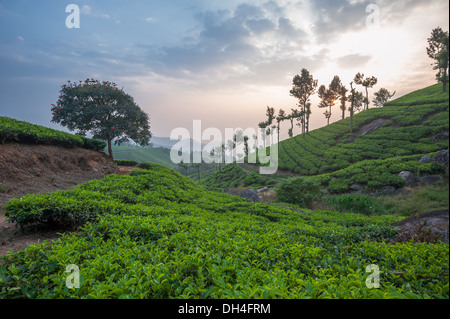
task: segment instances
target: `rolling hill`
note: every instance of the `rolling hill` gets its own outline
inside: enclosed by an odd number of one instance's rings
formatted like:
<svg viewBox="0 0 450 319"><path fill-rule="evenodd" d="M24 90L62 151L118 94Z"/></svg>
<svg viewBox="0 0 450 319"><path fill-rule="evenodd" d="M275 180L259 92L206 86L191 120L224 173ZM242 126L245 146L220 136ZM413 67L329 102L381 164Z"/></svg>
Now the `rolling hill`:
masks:
<svg viewBox="0 0 450 319"><path fill-rule="evenodd" d="M389 103L382 108L373 108L354 115L354 133L350 135L350 117L310 132L305 138L301 135L279 142L279 168L303 175L314 175L331 172L346 168L363 160L386 159L394 157L429 153L447 149L449 145L448 133L449 129L449 93L442 93L442 86L438 84L413 92Z"/></svg>
<svg viewBox="0 0 450 319"><path fill-rule="evenodd" d="M350 186L363 187L369 193L385 187L405 187L404 180L397 175L403 171L410 171L419 177L444 173L446 169L432 162L423 164L418 163L427 154L431 158L441 150L448 150L449 112L448 93L442 93L442 86L438 84L408 94L387 104L382 108L370 109L354 115L354 133L350 135L350 118L344 119L313 131L304 137L301 135L279 142L279 174L259 176L256 170L250 170L244 165L233 164L200 181L203 186L213 190L223 189L227 187L262 187L276 183L287 175L308 176L318 181L331 193L343 193L351 191Z"/></svg>
<svg viewBox="0 0 450 319"><path fill-rule="evenodd" d="M152 147L125 146L124 146L112 146L113 155L115 160L129 160L134 161L140 163L151 163L160 164L169 168L176 170L178 169L177 165L172 162L170 158L170 149L159 147L156 148Z"/></svg>

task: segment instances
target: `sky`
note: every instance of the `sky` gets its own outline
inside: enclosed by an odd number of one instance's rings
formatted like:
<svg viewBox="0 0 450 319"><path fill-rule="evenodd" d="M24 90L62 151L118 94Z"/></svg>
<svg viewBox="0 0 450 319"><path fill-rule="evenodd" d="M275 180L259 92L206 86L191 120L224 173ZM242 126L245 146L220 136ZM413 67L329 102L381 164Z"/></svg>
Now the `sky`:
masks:
<svg viewBox="0 0 450 319"><path fill-rule="evenodd" d="M266 106L287 111L297 107L297 100L289 94L293 77L305 68L322 84L327 86L336 74L347 87L357 72L378 78L378 83L370 92L370 101L374 92L384 87L399 96L435 83L435 74L425 48L432 29L439 26L447 31L449 23L449 2L445 0L313 0L226 0L128 0L66 0L0 0L0 116L6 116L58 129L66 129L51 122L51 106L58 98L60 87L69 80L76 81L90 78L118 83L150 117L153 136L168 137L175 128L185 128L192 132L194 120L201 120L202 129L213 127L224 132L226 128L257 128L258 123L266 120ZM311 130L326 125L324 110L318 108L319 99L316 94L312 99ZM76 4L80 10L79 28L68 28L65 21L72 12L65 12L68 4ZM287 120L281 127L281 139L285 139L290 125ZM337 105L330 122L339 121L341 113ZM293 133L298 134L301 128L295 127Z"/></svg>

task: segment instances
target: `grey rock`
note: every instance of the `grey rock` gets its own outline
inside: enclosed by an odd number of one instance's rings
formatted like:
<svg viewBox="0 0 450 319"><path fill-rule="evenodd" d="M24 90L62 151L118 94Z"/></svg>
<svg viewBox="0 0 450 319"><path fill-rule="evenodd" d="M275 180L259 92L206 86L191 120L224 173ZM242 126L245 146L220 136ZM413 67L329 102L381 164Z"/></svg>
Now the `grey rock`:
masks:
<svg viewBox="0 0 450 319"><path fill-rule="evenodd" d="M404 189L400 188L401 189L397 189L394 193L394 195L405 195L409 193L409 192Z"/></svg>
<svg viewBox="0 0 450 319"><path fill-rule="evenodd" d="M398 176L405 180L405 181L407 185L411 185L415 183L415 178L413 174L411 172L407 171L401 171Z"/></svg>
<svg viewBox="0 0 450 319"><path fill-rule="evenodd" d="M449 165L449 152L446 150L442 150L434 155L432 159L432 161L437 163L439 165L444 166L448 171Z"/></svg>
<svg viewBox="0 0 450 319"><path fill-rule="evenodd" d="M425 155L420 159L419 163L422 164L431 163L431 161L432 161L430 156L429 155Z"/></svg>
<svg viewBox="0 0 450 319"><path fill-rule="evenodd" d="M261 200L258 195L256 191L254 189L250 188L243 191L239 196L242 197L251 202L261 202Z"/></svg>
<svg viewBox="0 0 450 319"><path fill-rule="evenodd" d="M349 186L349 189L355 191L362 191L363 189L363 187L361 185L357 184L353 184Z"/></svg>
<svg viewBox="0 0 450 319"><path fill-rule="evenodd" d="M440 181L442 181L442 177L438 175L426 175L428 176L423 176L421 179L421 183L424 184L435 184Z"/></svg>
<svg viewBox="0 0 450 319"><path fill-rule="evenodd" d="M433 141L435 141L447 139L449 138L449 133L447 132L442 132L440 133L439 133L433 136Z"/></svg>
<svg viewBox="0 0 450 319"><path fill-rule="evenodd" d="M228 193L232 195L239 196L249 201L254 202L261 202L261 200L258 194L255 190L251 188L247 189L235 188L228 188L228 187L224 189L224 193Z"/></svg>
<svg viewBox="0 0 450 319"><path fill-rule="evenodd" d="M391 195L395 193L396 191L395 187L391 186L386 186L381 189L381 194L386 195Z"/></svg>

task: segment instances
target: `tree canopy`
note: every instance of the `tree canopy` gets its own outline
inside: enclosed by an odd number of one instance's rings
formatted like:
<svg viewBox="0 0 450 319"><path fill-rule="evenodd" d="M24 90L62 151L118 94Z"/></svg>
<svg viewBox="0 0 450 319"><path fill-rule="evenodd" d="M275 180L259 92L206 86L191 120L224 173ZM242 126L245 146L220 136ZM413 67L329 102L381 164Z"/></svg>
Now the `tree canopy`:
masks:
<svg viewBox="0 0 450 319"><path fill-rule="evenodd" d="M117 145L131 140L142 146L148 145L152 135L150 131L149 116L141 110L132 97L117 87L117 84L107 81L102 82L92 79L87 79L84 81L74 82L68 81L68 83L61 86L60 94L56 104L52 104L52 121L66 127L71 131L77 131L77 134L85 136L89 131L93 136L93 138L107 141L109 154L113 159L111 144L113 140Z"/></svg>

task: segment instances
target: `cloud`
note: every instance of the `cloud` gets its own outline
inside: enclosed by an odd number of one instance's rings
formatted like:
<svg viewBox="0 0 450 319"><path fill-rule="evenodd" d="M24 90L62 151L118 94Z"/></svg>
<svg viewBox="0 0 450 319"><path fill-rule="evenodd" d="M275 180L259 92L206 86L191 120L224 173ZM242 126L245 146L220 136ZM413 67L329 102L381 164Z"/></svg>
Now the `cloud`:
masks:
<svg viewBox="0 0 450 319"><path fill-rule="evenodd" d="M371 61L372 57L367 55L355 54L348 54L350 55L343 56L336 59L337 64L340 68L347 69L355 69L360 68L364 66Z"/></svg>
<svg viewBox="0 0 450 319"><path fill-rule="evenodd" d="M233 10L222 10L198 12L195 17L199 27L195 37L190 39L188 43L158 48L153 47L149 48L148 60L153 70L165 76L208 79L213 82L215 78L222 83L227 79L235 81L246 79L257 78L259 82L272 79L282 77L291 62L290 68L295 67L301 56L292 56L292 50L298 53L302 51L302 45L308 42L307 35L304 31L296 27L291 20L283 16L283 10L273 2L269 2L262 5L240 4Z"/></svg>

